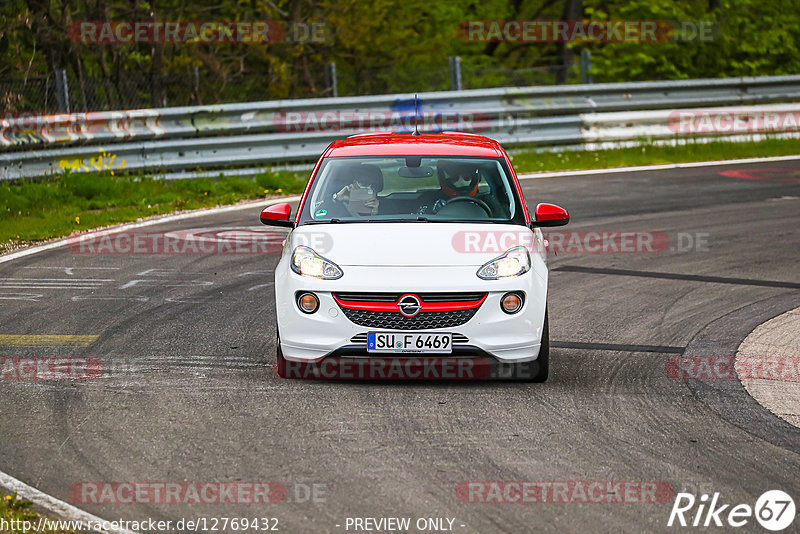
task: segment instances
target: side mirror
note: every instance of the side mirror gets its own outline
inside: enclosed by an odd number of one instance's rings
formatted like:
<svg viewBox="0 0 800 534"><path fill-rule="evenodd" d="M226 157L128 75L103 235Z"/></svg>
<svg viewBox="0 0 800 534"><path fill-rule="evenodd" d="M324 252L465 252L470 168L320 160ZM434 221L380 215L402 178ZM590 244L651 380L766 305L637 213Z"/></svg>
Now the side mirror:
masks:
<svg viewBox="0 0 800 534"><path fill-rule="evenodd" d="M531 227L549 227L562 226L568 224L570 217L566 209L556 205L545 203L541 203L537 205L534 215L535 220L531 222Z"/></svg>
<svg viewBox="0 0 800 534"><path fill-rule="evenodd" d="M260 215L260 220L262 224L274 226L289 227L294 227L294 222L290 220L291 208L290 203L280 203L268 206L263 209Z"/></svg>

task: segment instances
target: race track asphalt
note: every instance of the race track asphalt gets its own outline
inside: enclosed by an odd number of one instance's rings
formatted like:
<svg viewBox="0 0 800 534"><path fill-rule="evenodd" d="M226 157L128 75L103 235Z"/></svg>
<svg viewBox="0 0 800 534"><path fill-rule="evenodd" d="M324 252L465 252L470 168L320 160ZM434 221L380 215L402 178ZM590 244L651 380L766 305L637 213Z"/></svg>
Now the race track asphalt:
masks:
<svg viewBox="0 0 800 534"><path fill-rule="evenodd" d="M105 367L100 378L80 380L0 380L0 470L105 519L276 517L282 532L345 532L347 517L454 518L454 532L666 532L674 493L657 503L465 503L456 489L464 481L649 481L697 494L719 492L724 503L753 503L765 490L780 489L800 498L800 431L760 408L726 409L749 400L744 389L670 377L667 364L702 334L713 341L693 345L693 356L712 357L735 346L759 323L800 304L800 162L785 162L523 180L528 205L549 201L569 208L573 222L558 231L631 231L667 234L670 244L655 251L581 253L579 244L550 257L551 376L544 385L515 382L338 382L281 380L272 375L276 333L272 282L279 246L271 254L84 254L62 247L0 265L0 335L98 335L97 340L86 347L44 342L36 346L0 341L0 357L96 357ZM283 502L268 505L84 503L74 489L89 482L273 481L289 492ZM188 230L276 232L259 224L257 208L150 226L147 233ZM720 175L733 169L744 170L749 178Z"/></svg>

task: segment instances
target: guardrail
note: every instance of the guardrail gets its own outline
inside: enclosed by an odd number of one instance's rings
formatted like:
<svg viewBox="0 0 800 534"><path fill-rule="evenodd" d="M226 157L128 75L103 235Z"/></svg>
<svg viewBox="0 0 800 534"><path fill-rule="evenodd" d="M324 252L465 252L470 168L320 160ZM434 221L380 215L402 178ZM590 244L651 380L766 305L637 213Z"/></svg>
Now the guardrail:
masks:
<svg viewBox="0 0 800 534"><path fill-rule="evenodd" d="M308 161L316 158L332 140L368 130L412 131L415 114L414 94L374 96L276 101L43 116L28 116L0 119L0 179L40 177L69 168L78 173L99 170L175 171ZM702 108L711 113L796 113L796 107L761 106L754 110L737 106L800 101L800 76L787 76L491 89L419 94L421 131L460 130L485 134L507 145L569 145L649 138L690 137L697 133L673 128L682 111ZM719 131L708 135L729 135Z"/></svg>

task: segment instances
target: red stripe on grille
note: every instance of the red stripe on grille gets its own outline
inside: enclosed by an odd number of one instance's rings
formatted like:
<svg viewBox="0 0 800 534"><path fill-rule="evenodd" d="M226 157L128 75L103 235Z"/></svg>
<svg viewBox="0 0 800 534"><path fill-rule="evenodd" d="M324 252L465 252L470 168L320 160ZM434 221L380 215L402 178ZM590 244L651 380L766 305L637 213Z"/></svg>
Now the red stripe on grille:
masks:
<svg viewBox="0 0 800 534"><path fill-rule="evenodd" d="M481 306L488 296L485 294L481 299L469 301L441 302L425 302L420 299L421 303L420 313L429 312L455 311L472 309ZM392 312L400 313L397 302L372 302L345 300L341 300L336 295L332 295L336 302L343 308L357 310L371 311Z"/></svg>

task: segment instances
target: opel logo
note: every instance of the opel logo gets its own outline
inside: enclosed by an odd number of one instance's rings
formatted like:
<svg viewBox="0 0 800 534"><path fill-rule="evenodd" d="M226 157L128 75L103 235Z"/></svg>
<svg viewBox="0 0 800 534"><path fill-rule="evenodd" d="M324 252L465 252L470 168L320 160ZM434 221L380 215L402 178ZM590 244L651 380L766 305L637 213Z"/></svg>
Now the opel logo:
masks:
<svg viewBox="0 0 800 534"><path fill-rule="evenodd" d="M420 299L415 295L404 295L397 303L399 311L404 317L413 317L420 313L422 307Z"/></svg>

